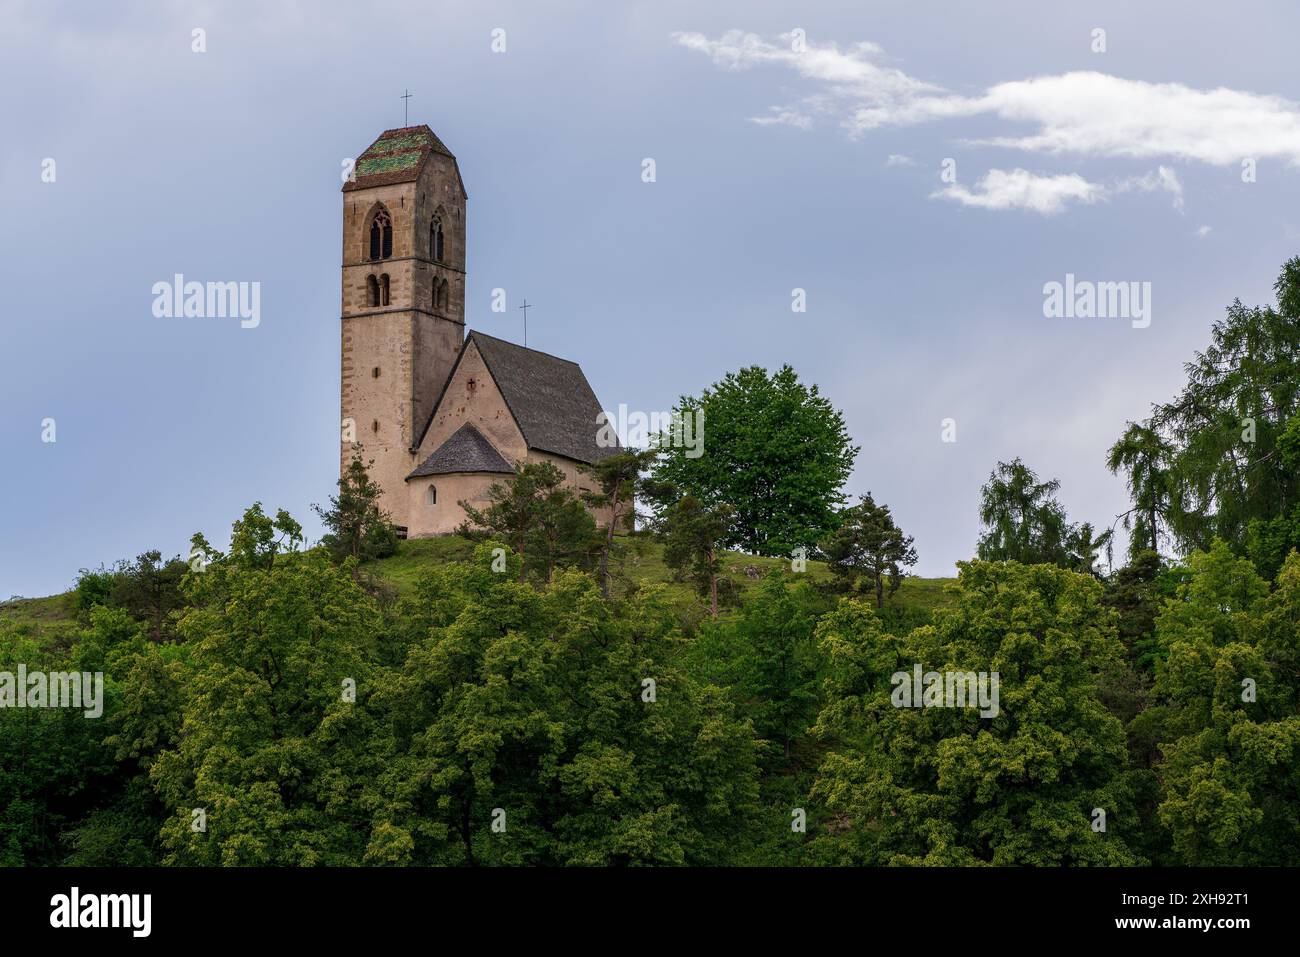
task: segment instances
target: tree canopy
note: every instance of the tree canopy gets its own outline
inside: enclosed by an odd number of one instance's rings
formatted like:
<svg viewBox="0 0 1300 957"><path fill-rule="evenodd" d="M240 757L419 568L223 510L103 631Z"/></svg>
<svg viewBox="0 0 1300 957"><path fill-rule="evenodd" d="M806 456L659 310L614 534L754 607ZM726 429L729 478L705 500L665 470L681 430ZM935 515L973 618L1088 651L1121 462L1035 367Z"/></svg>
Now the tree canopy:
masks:
<svg viewBox="0 0 1300 957"><path fill-rule="evenodd" d="M683 396L673 411L674 418L702 422L702 450L698 457L680 443L663 441L653 479L692 496L709 508L726 504L733 510L722 544L756 554L787 555L797 546L811 548L836 525L836 511L844 500L842 489L851 472L858 448L852 445L841 415L814 386L805 386L788 364L772 375L760 367L749 367L728 375L696 397Z"/></svg>
<svg viewBox="0 0 1300 957"><path fill-rule="evenodd" d="M1276 305L1247 307L1236 299L1211 329L1211 344L1185 365L1187 382L1181 393L1168 402L1154 404L1147 420L1129 423L1109 452L1108 467L1127 476L1133 504L1123 518L1133 532L1133 550L1156 549L1165 541L1180 553L1207 547L1216 536L1243 554L1253 526L1271 549L1274 568L1280 565L1279 534L1294 547L1300 537L1289 538L1290 528L1264 527L1279 519L1294 523L1300 500L1300 458L1295 451L1300 440L1300 259L1287 260L1275 284Z"/></svg>

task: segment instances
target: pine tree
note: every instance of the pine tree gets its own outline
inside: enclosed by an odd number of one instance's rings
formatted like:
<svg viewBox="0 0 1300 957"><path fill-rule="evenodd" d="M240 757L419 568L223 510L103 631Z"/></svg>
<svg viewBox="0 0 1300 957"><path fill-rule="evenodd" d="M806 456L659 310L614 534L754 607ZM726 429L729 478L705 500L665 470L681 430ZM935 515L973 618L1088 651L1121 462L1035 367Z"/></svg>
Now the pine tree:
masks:
<svg viewBox="0 0 1300 957"><path fill-rule="evenodd" d="M620 528L631 530L635 522L635 498L641 483L641 473L648 469L658 454L656 448L642 451L623 451L582 469L600 485L600 492L587 494L584 499L592 508L609 509L609 518L600 552L598 575L603 597L610 597L611 562L615 552L615 531Z"/></svg>
<svg viewBox="0 0 1300 957"><path fill-rule="evenodd" d="M905 536L895 523L887 506L877 504L869 491L857 505L840 513L840 527L819 544L834 574L851 585L861 577L865 577L874 591L877 609L883 607L887 580L889 594L896 592L905 573L902 569L916 564L917 556L912 536Z"/></svg>
<svg viewBox="0 0 1300 957"><path fill-rule="evenodd" d="M379 485L371 480L367 467L358 454L354 456L347 469L338 481L339 494L329 498L330 509L312 506L329 531L321 540L337 562L351 556L358 561L366 561L394 554L397 548L397 534L388 514L380 508L379 499L382 491Z"/></svg>
<svg viewBox="0 0 1300 957"><path fill-rule="evenodd" d="M530 570L543 581L550 582L557 566L563 564L582 564L590 555L595 537L595 523L572 489L565 486L564 473L552 463L543 461L522 464L506 482L493 484L487 492L488 506L481 510L464 501L459 503L468 517L457 532L474 541L491 536L506 541L520 557L518 581L524 582Z"/></svg>
<svg viewBox="0 0 1300 957"><path fill-rule="evenodd" d="M695 585L700 594L708 597L711 617L717 620L719 603L719 581L721 576L723 541L734 512L726 504L709 507L688 493L665 511L660 527L665 542L664 561L671 568L686 575Z"/></svg>

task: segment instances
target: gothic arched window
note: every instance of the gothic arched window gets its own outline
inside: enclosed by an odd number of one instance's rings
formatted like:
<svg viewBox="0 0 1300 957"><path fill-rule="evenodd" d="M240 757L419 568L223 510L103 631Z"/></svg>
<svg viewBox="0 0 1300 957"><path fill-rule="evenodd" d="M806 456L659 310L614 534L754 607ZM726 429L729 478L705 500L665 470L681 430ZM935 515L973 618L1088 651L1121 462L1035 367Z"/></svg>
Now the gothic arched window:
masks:
<svg viewBox="0 0 1300 957"><path fill-rule="evenodd" d="M426 498L429 505L437 505L437 493L436 486L431 484L427 489Z"/></svg>
<svg viewBox="0 0 1300 957"><path fill-rule="evenodd" d="M386 210L380 208L371 222L369 237L369 258L373 260L386 259L392 257L393 233L391 219Z"/></svg>
<svg viewBox="0 0 1300 957"><path fill-rule="evenodd" d="M382 274L379 278L379 286L380 298L379 305L387 306L390 305L390 282L388 274Z"/></svg>
<svg viewBox="0 0 1300 957"><path fill-rule="evenodd" d="M444 237L441 217L435 216L431 224L430 246L431 256L433 260L441 262L444 257Z"/></svg>
<svg viewBox="0 0 1300 957"><path fill-rule="evenodd" d="M369 275L367 278L368 302L370 306L375 307L380 306L380 290L378 282L374 275Z"/></svg>

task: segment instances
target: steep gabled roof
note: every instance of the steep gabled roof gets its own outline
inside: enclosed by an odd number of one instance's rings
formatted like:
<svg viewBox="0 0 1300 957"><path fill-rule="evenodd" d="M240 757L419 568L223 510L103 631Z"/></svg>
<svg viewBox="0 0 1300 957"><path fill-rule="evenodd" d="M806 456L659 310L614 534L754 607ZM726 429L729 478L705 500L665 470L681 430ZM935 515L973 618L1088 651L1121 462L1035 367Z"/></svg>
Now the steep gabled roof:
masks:
<svg viewBox="0 0 1300 957"><path fill-rule="evenodd" d="M387 130L357 158L354 168L354 178L344 183L343 190L348 191L417 180L430 156L435 153L443 155L455 161L455 157L427 125ZM462 193L465 188L461 180Z"/></svg>
<svg viewBox="0 0 1300 957"><path fill-rule="evenodd" d="M513 473L513 469L474 425L465 423L406 478L408 479L439 474L460 473Z"/></svg>
<svg viewBox="0 0 1300 957"><path fill-rule="evenodd" d="M517 423L529 447L586 463L594 463L617 452L618 448L601 448L596 441L602 409L582 370L576 363L476 332L470 332L468 339L475 343Z"/></svg>
<svg viewBox="0 0 1300 957"><path fill-rule="evenodd" d="M621 450L598 446L596 439L600 427L597 418L603 411L582 370L576 363L471 330L466 338L413 449L418 449L434 420L466 349L472 343L477 347L529 448L552 453L583 463L595 463Z"/></svg>

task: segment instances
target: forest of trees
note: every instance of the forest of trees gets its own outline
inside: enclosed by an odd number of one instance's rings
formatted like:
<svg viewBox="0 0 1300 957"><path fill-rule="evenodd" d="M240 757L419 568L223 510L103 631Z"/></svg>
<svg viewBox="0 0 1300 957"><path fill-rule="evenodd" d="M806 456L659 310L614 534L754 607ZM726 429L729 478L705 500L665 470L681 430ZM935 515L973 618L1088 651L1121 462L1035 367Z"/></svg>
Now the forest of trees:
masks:
<svg viewBox="0 0 1300 957"><path fill-rule="evenodd" d="M400 548L359 458L321 515L330 533L313 548L292 516L253 505L237 520L224 551L195 535L193 556L164 561L158 551L78 578L72 635L0 620L0 667L105 673L104 717L53 709L0 710L0 863L11 865L1268 865L1300 862L1300 258L1284 264L1273 307L1232 305L1188 367L1184 391L1118 431L1105 465L1129 483L1130 511L1074 523L1058 498L1063 486L1020 460L994 463L980 500L981 534L942 608L899 608L896 592L918 552L887 506L868 493L853 504L843 492L856 454L838 410L790 370L743 369L679 405L679 415L703 409L709 429L701 458L668 447L618 454L596 466L584 501L547 465L522 466L461 529L473 556L431 565L403 596L373 574L374 562ZM1002 704L994 717L963 707L895 707L890 676L915 667L1000 675ZM697 596L702 614L690 617L628 567L646 542ZM737 555L783 559L743 597L734 579ZM799 573L799 554L830 569L821 581ZM611 509L615 521L598 528L587 505ZM1115 554L1119 529L1129 531L1127 552Z"/></svg>

